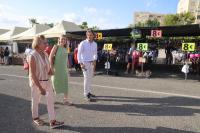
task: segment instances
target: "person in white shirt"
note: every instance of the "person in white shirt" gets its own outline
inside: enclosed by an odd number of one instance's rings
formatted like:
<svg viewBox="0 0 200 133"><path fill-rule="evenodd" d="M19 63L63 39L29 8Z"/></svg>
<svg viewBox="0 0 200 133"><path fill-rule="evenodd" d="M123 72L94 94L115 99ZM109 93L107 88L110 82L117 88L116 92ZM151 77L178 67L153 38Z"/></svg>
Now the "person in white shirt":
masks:
<svg viewBox="0 0 200 133"><path fill-rule="evenodd" d="M80 65L82 69L84 77L84 95L88 100L89 101L93 101L95 97L96 96L91 93L91 81L94 74L95 69L96 65L97 55L97 43L95 42L94 41L95 34L94 33L92 30L87 30L86 35L87 39L81 42L79 46L78 47L78 62Z"/></svg>
<svg viewBox="0 0 200 133"><path fill-rule="evenodd" d="M27 45L29 46L27 47L24 54L25 56L26 61L28 62L29 56L30 54L31 56L31 52L34 50L31 49L31 45Z"/></svg>

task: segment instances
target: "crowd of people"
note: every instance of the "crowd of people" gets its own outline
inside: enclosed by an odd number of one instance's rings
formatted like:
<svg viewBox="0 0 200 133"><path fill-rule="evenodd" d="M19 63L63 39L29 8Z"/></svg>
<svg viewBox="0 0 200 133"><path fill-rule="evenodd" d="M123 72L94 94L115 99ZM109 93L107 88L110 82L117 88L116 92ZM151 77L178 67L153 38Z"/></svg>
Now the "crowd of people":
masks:
<svg viewBox="0 0 200 133"><path fill-rule="evenodd" d="M127 68L125 74L127 74L131 72L136 74L141 73L142 68L145 72L149 72L150 71L150 67L152 63L156 63L158 56L158 50L156 46L155 45L151 45L151 46L148 51L141 51L137 49L135 44L132 44L132 45L127 54L128 55L127 58L128 62L127 63ZM148 77L150 76L149 74Z"/></svg>
<svg viewBox="0 0 200 133"><path fill-rule="evenodd" d="M177 42L179 41L173 41L175 42L171 42L166 45L165 49L166 59L166 63L167 65L176 64L177 62L183 64L183 66L186 62L190 64L191 64L191 68L190 66L188 72L192 72L191 73L196 75L200 75L200 48L199 43L197 40L195 43L196 47L194 51L182 51L181 42L182 41Z"/></svg>
<svg viewBox="0 0 200 133"><path fill-rule="evenodd" d="M197 56L199 50L194 51L196 52L191 53L186 53L182 51L181 46L183 41L179 40L170 40L168 41L150 41L148 42L149 46L148 51L142 52L137 50L137 43L128 44L128 42L126 45L114 44L112 49L111 51L107 51L103 50L103 44L98 44L97 51L97 64L99 70L103 70L105 66L105 62L109 61L110 67L110 71L114 71L119 69L124 70L125 70L125 74L142 72L141 71L142 64L143 63L139 62L140 57L145 58L145 62L143 64L144 70L150 70L150 69L152 65L151 64L157 63L158 53L159 55L159 49L164 49L165 53L165 61L163 60L162 62L159 58L159 63L164 63L167 65L174 65L178 64L180 65L184 64L185 60L189 59L191 63L190 72L197 74L200 70L199 69L199 60ZM69 40L69 37L68 39L68 44L70 41L70 43L67 50L68 54L67 61L68 68L70 68L70 72L74 67L76 69L74 70L81 72L81 67L79 63L78 62L78 45L81 42L76 40L72 45L73 40ZM48 45L45 50L48 54L49 56L53 46L54 45ZM31 51L30 46L28 46L25 52L25 57ZM2 54L1 54L3 58L2 59L1 63L5 60ZM195 58L192 58L194 54L196 54ZM125 64L127 64L127 66L125 69ZM191 54L191 58L190 58L189 54ZM130 46L130 48L127 47ZM198 44L200 43L195 43Z"/></svg>

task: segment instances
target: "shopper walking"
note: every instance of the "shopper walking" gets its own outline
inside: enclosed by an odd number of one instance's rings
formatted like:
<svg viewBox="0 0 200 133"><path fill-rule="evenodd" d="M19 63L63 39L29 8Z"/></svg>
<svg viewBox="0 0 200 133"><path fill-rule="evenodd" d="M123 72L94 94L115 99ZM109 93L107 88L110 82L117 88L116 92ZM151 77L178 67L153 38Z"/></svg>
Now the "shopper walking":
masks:
<svg viewBox="0 0 200 133"><path fill-rule="evenodd" d="M44 121L41 119L40 118L38 112L38 108L41 96L46 96L48 114L49 114L50 127L53 128L63 126L64 122L59 122L55 120L54 100L53 88L51 83L49 79L52 72L51 73L50 64L48 58L48 56L46 52L44 52L47 42L44 36L37 36L39 37L35 37L32 44L33 49L34 49L30 56L29 67L30 65L29 74L29 83L31 88L32 104L32 114L33 122L39 126L40 126L44 125Z"/></svg>
<svg viewBox="0 0 200 133"><path fill-rule="evenodd" d="M78 47L78 61L81 66L83 72L84 78L84 95L87 99L89 101L93 101L95 97L96 96L91 93L91 81L94 74L95 69L96 65L97 55L97 43L95 42L94 41L95 34L94 33L92 30L87 30L86 34L87 38L86 40L82 41Z"/></svg>

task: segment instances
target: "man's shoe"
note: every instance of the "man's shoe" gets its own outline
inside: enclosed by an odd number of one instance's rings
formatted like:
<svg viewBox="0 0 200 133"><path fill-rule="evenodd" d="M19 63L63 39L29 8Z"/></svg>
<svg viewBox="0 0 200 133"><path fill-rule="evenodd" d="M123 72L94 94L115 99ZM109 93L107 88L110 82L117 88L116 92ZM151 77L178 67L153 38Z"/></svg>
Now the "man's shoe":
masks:
<svg viewBox="0 0 200 133"><path fill-rule="evenodd" d="M90 93L89 92L86 96L87 99L90 99L91 97Z"/></svg>
<svg viewBox="0 0 200 133"><path fill-rule="evenodd" d="M88 93L89 96L95 98L96 96L94 94Z"/></svg>
<svg viewBox="0 0 200 133"><path fill-rule="evenodd" d="M94 97L93 98L91 94L88 94L86 98L88 102L96 102L96 98L95 100Z"/></svg>

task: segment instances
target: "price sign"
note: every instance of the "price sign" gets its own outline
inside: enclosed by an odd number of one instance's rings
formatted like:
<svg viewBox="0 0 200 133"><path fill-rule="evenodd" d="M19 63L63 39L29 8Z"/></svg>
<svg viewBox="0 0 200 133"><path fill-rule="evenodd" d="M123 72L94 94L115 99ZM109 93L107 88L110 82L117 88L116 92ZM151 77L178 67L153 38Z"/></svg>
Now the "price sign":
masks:
<svg viewBox="0 0 200 133"><path fill-rule="evenodd" d="M144 51L148 51L148 43L138 43L137 46L137 50Z"/></svg>
<svg viewBox="0 0 200 133"><path fill-rule="evenodd" d="M103 36L103 34L101 33L96 33L96 39L101 40L102 40Z"/></svg>
<svg viewBox="0 0 200 133"><path fill-rule="evenodd" d="M111 50L112 50L112 44L104 44L104 46L103 50L108 50L106 51Z"/></svg>
<svg viewBox="0 0 200 133"><path fill-rule="evenodd" d="M190 52L195 51L195 43L182 43L182 51L192 51Z"/></svg>
<svg viewBox="0 0 200 133"><path fill-rule="evenodd" d="M157 38L161 38L162 36L162 31L160 30L151 30L151 37Z"/></svg>

